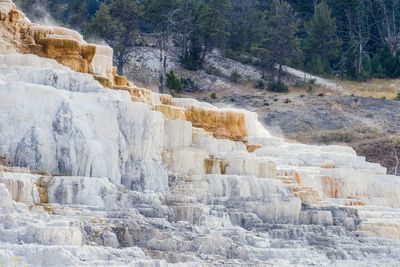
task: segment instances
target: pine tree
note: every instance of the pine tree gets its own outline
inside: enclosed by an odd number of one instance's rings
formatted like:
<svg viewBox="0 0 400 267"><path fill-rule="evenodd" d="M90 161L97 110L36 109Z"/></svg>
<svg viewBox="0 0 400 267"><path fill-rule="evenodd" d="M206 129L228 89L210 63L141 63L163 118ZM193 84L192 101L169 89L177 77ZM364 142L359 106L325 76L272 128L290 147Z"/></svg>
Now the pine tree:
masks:
<svg viewBox="0 0 400 267"><path fill-rule="evenodd" d="M114 59L116 62L119 74L122 74L124 64L129 60L130 54L134 46L139 34L139 22L142 15L142 8L136 1L124 0L107 0L101 4L100 8L90 22L85 25L85 36L96 36L102 38L110 46L114 49Z"/></svg>
<svg viewBox="0 0 400 267"><path fill-rule="evenodd" d="M251 47L257 39L260 26L260 22L261 14L257 9L257 0L231 0L232 10L229 16L230 25L229 30L229 35L228 47L234 51L244 52L249 52Z"/></svg>
<svg viewBox="0 0 400 267"><path fill-rule="evenodd" d="M191 14L190 24L191 29L189 38L190 40L188 48L182 60L182 65L186 68L192 70L197 70L202 67L206 54L216 46L223 47L229 35L228 28L229 22L227 18L230 8L229 0L209 0L207 1L200 1L198 5L193 10Z"/></svg>
<svg viewBox="0 0 400 267"><path fill-rule="evenodd" d="M183 52L181 62L184 68L191 70L197 70L201 68L202 64L201 57L202 59L203 43L203 37L205 34L206 24L209 14L209 10L207 5L202 1L195 7L194 6L190 14L190 25L184 34L188 33L188 44L186 48Z"/></svg>
<svg viewBox="0 0 400 267"><path fill-rule="evenodd" d="M165 78L167 67L167 62L169 46L169 39L172 32L176 31L176 27L178 23L176 20L177 15L179 12L178 8L181 4L181 0L166 0L162 1L156 0L149 0L146 2L145 15L145 19L151 23L153 29L153 33L156 33L157 39L157 46L159 49L159 93L164 93L164 88Z"/></svg>
<svg viewBox="0 0 400 267"><path fill-rule="evenodd" d="M203 63L207 52L212 50L216 46L223 45L229 35L227 31L227 26L229 25L229 21L227 20L227 16L231 8L230 4L228 0L209 0L206 2L208 9L208 13L205 17L204 15L202 25L204 27L202 30L204 34L203 39L203 46L204 46L200 62Z"/></svg>
<svg viewBox="0 0 400 267"><path fill-rule="evenodd" d="M331 11L326 3L324 1L316 6L316 12L311 19L307 22L305 26L309 34L307 42L306 50L312 60L315 55L321 59L323 67L323 72L328 72L330 67L329 60L337 54L337 50L341 44L341 40L337 37L336 32L336 20L331 15Z"/></svg>
<svg viewBox="0 0 400 267"><path fill-rule="evenodd" d="M298 52L299 42L296 36L299 30L300 21L297 17L296 13L292 8L289 3L281 0L274 0L270 11L266 20L265 37L260 45L263 52L262 55L264 56L266 64L265 65L268 69L271 75L271 81L275 82L275 70L277 64L278 66L278 82L281 82L283 71L283 65L287 63L290 58Z"/></svg>

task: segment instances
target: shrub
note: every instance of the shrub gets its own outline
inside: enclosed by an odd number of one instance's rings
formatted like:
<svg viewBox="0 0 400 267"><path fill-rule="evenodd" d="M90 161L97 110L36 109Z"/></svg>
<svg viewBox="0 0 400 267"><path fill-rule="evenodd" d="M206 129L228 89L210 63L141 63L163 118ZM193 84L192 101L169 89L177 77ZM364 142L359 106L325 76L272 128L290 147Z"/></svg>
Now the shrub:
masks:
<svg viewBox="0 0 400 267"><path fill-rule="evenodd" d="M201 50L199 49L192 49L192 51L184 56L181 60L181 64L183 68L194 71L201 69L202 65L201 58Z"/></svg>
<svg viewBox="0 0 400 267"><path fill-rule="evenodd" d="M213 93L212 94L211 92L210 97L215 100L216 98L217 100L217 96L215 92Z"/></svg>
<svg viewBox="0 0 400 267"><path fill-rule="evenodd" d="M176 91L178 93L182 91L183 89L183 85L181 81L175 74L173 70L170 70L166 75L167 79L166 81L166 85L168 89Z"/></svg>
<svg viewBox="0 0 400 267"><path fill-rule="evenodd" d="M224 56L228 58L232 59L243 64L253 64L253 59L250 55L246 54L242 54L241 52L232 50L233 49L228 49L224 50Z"/></svg>
<svg viewBox="0 0 400 267"><path fill-rule="evenodd" d="M261 79L257 81L255 85L255 88L260 89L264 89L265 88L265 84L263 80Z"/></svg>
<svg viewBox="0 0 400 267"><path fill-rule="evenodd" d="M230 76L231 81L235 83L239 82L241 79L241 75L235 70L234 72L233 70Z"/></svg>
<svg viewBox="0 0 400 267"><path fill-rule="evenodd" d="M181 94L176 92L175 90L170 90L170 93L172 97L179 98L181 97Z"/></svg>
<svg viewBox="0 0 400 267"><path fill-rule="evenodd" d="M205 72L210 75L220 76L221 75L221 71L217 68L211 65L210 65L206 68Z"/></svg>
<svg viewBox="0 0 400 267"><path fill-rule="evenodd" d="M399 101L400 101L400 92L398 93L396 98L394 98L394 100Z"/></svg>
<svg viewBox="0 0 400 267"><path fill-rule="evenodd" d="M196 90L197 88L197 87L194 81L190 78L180 78L180 81L183 86L183 89L186 90Z"/></svg>
<svg viewBox="0 0 400 267"><path fill-rule="evenodd" d="M234 60L239 61L240 55L240 53L236 51L234 51L230 49L226 49L224 52L225 57L230 58Z"/></svg>
<svg viewBox="0 0 400 267"><path fill-rule="evenodd" d="M274 82L268 85L268 91L274 92L285 93L289 92L289 90L287 86L282 82Z"/></svg>
<svg viewBox="0 0 400 267"><path fill-rule="evenodd" d="M308 85L308 89L307 91L308 93L313 94L313 85L315 85L316 81L316 79L315 78L311 78L308 83L309 83Z"/></svg>

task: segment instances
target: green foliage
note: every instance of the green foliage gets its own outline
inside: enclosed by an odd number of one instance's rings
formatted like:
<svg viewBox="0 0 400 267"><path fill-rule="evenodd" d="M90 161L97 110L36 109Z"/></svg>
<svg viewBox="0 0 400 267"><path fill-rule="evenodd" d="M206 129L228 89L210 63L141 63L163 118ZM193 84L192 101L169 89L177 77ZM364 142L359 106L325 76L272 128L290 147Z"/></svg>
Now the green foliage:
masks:
<svg viewBox="0 0 400 267"><path fill-rule="evenodd" d="M265 82L261 79L257 81L255 85L255 88L260 89L264 89L265 87Z"/></svg>
<svg viewBox="0 0 400 267"><path fill-rule="evenodd" d="M180 60L183 67L190 70L202 70L207 53L214 48L220 48L227 57L246 64L254 64L262 68L270 82L281 79L282 70L275 66L288 65L324 76L339 73L342 77L363 80L371 78L400 78L400 56L398 52L400 45L397 31L400 27L400 6L397 1L327 0L318 1L302 0L144 0L137 1L127 0L15 0L14 2L35 22L51 24L51 17L57 24L84 32L85 38L102 39L115 50L114 58L120 74L134 46L140 44L139 33L170 33L174 38L175 45L180 51ZM250 54L258 58L246 56ZM216 73L210 69L211 74Z"/></svg>
<svg viewBox="0 0 400 267"><path fill-rule="evenodd" d="M296 13L286 1L274 0L267 16L264 17L265 21L265 27L263 30L263 37L257 49L253 50L257 56L261 57L262 63L262 67L270 72L271 77L270 79L273 83L275 80L276 64L279 65L278 76L278 82L280 82L283 74L282 65L287 63L292 56L297 54L299 46L299 42L296 36L299 30L300 21L297 17Z"/></svg>
<svg viewBox="0 0 400 267"><path fill-rule="evenodd" d="M309 35L308 39L306 41L305 50L308 58L312 63L309 69L315 73L320 74L325 73L329 73L329 61L333 58L337 56L338 52L337 50L341 44L341 40L336 35L336 23L335 18L332 18L330 9L324 0L321 3L317 5L315 15L304 25ZM317 62L317 66L313 65Z"/></svg>
<svg viewBox="0 0 400 267"><path fill-rule="evenodd" d="M174 90L170 90L170 93L172 97L178 98L182 97L181 93L177 92Z"/></svg>
<svg viewBox="0 0 400 267"><path fill-rule="evenodd" d="M225 56L234 60L239 61L240 55L240 51L236 51L231 49L226 49L224 52L224 56Z"/></svg>
<svg viewBox="0 0 400 267"><path fill-rule="evenodd" d="M215 92L214 92L210 94L210 97L215 100L216 98L217 100L217 96Z"/></svg>
<svg viewBox="0 0 400 267"><path fill-rule="evenodd" d="M230 58L243 64L254 64L252 58L248 55L250 54L243 54L239 51L237 51L230 49L225 49L224 52L224 56Z"/></svg>
<svg viewBox="0 0 400 267"><path fill-rule="evenodd" d="M201 69L202 65L201 60L201 48L195 47L192 43L190 52L187 52L181 61L181 64L184 69L195 71Z"/></svg>
<svg viewBox="0 0 400 267"><path fill-rule="evenodd" d="M162 0L164 1L156 0L144 0L145 5L143 21L150 23L151 31L161 31L170 26L167 19L171 19L174 11L179 7L181 0Z"/></svg>
<svg viewBox="0 0 400 267"><path fill-rule="evenodd" d="M324 72L324 68L323 64L322 59L321 57L313 57L310 62L307 66L309 71L316 74L323 74Z"/></svg>
<svg viewBox="0 0 400 267"><path fill-rule="evenodd" d="M205 71L205 72L210 75L220 76L221 74L220 68L219 70L217 67L216 67L212 65L208 65Z"/></svg>
<svg viewBox="0 0 400 267"><path fill-rule="evenodd" d="M181 61L183 67L189 70L197 70L201 69L202 65L203 43L205 32L206 26L206 22L209 15L209 9L207 5L202 1L197 6L193 6L193 9L189 13L188 17L186 18L189 22L190 26L184 34L188 35L189 41L185 42L189 44L185 45Z"/></svg>
<svg viewBox="0 0 400 267"><path fill-rule="evenodd" d="M183 90L184 86L181 81L175 74L173 70L170 70L170 71L166 73L166 85L168 89L173 90L178 93L179 93Z"/></svg>
<svg viewBox="0 0 400 267"><path fill-rule="evenodd" d="M268 91L282 93L288 93L289 91L288 87L282 82L277 81L279 82L274 82L269 84L268 87Z"/></svg>
<svg viewBox="0 0 400 267"><path fill-rule="evenodd" d="M307 92L311 94L313 94L313 86L315 85L316 81L316 79L314 78L310 79L309 79L308 83L308 87Z"/></svg>
<svg viewBox="0 0 400 267"><path fill-rule="evenodd" d="M191 28L188 33L190 41L183 54L181 61L183 67L190 70L199 70L202 66L207 52L211 51L215 46L223 46L229 34L226 29L229 24L227 19L227 15L230 10L229 0L209 0L207 1L200 1L198 5L192 10L190 17L190 22Z"/></svg>
<svg viewBox="0 0 400 267"><path fill-rule="evenodd" d="M262 20L259 19L262 14L262 12L259 8L260 1L254 0L231 0L232 11L228 16L229 22L228 32L229 30L229 37L228 41L227 46L231 52L236 53L240 55L240 52L250 52L252 46L256 44L260 36L260 31ZM230 57L229 55L226 56Z"/></svg>
<svg viewBox="0 0 400 267"><path fill-rule="evenodd" d="M371 73L373 77L380 78L398 78L400 75L400 52L397 52L395 56L393 56L388 46L383 47L373 58L370 63L371 67Z"/></svg>
<svg viewBox="0 0 400 267"><path fill-rule="evenodd" d="M235 70L231 72L230 76L230 80L235 83L238 83L241 79L242 78L240 74Z"/></svg>
<svg viewBox="0 0 400 267"><path fill-rule="evenodd" d="M118 73L122 74L123 67L129 58L129 54L132 50L139 35L139 22L142 15L142 8L136 1L124 0L106 0L101 5L99 9L94 16L91 21L85 24L85 36L95 36L104 39L107 44L111 46L114 50L115 59L118 67Z"/></svg>
<svg viewBox="0 0 400 267"><path fill-rule="evenodd" d="M196 90L197 88L197 87L194 81L190 78L180 78L180 81L183 86L183 89L186 90Z"/></svg>

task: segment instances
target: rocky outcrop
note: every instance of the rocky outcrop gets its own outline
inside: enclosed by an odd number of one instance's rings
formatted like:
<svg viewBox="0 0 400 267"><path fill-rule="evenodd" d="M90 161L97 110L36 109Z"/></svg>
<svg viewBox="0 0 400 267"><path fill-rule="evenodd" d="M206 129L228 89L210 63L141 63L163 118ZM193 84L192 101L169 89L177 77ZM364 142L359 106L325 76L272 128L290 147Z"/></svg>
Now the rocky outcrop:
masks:
<svg viewBox="0 0 400 267"><path fill-rule="evenodd" d="M398 137L400 133L400 102L386 99L368 98L353 96L329 95L299 95L293 94L275 95L259 91L255 93L242 92L245 95L239 95L223 97L219 97L214 104L218 106L232 105L238 108L246 108L258 113L260 119L266 126L272 134L305 143L314 144L345 144L354 148L358 154L366 157L367 161L378 163L387 168L389 174L394 174L397 162L395 152L400 155L400 149Z"/></svg>
<svg viewBox="0 0 400 267"><path fill-rule="evenodd" d="M9 0L1 0L0 18L3 32L1 37L9 38L15 47L20 53L31 54L35 54L41 56L55 59L60 63L67 66L76 71L88 73L93 72L91 65L96 50L96 46L88 44L84 41L81 35L74 31L59 27L49 27L37 25L30 22L21 11L17 10L14 4Z"/></svg>
<svg viewBox="0 0 400 267"><path fill-rule="evenodd" d="M229 265L241 266L290 265L376 265L397 266L400 261L398 240L400 191L399 177L386 175L386 169L377 164L368 163L350 148L338 146L313 146L291 143L271 135L259 122L256 114L245 110L223 109L189 99L177 99L136 87L124 78L115 75L115 68L94 67L91 71L101 73L113 88L102 86L91 73L76 72L50 58L31 55L0 55L0 238L0 259L2 263L41 266L165 266L170 262L186 266ZM107 62L102 66L109 66L110 49L105 49L99 54L95 53L92 62ZM0 9L10 17L14 6L8 1L3 1ZM59 46L49 49L56 54L68 49L58 42Z"/></svg>
<svg viewBox="0 0 400 267"><path fill-rule="evenodd" d="M100 177L107 177L116 184L123 184L132 189L166 190L167 182L166 170L162 166L162 161L161 157L163 145L164 120L161 114L151 111L150 107L140 103L132 103L127 95L116 91L102 89L91 76L78 74L74 77L74 72L64 69L64 74L48 72L48 76L42 71L38 76L32 76L28 70L26 79L32 82L46 84L49 77L57 80L52 87L41 86L25 83L22 87L20 82L12 82L4 85L0 93L3 99L0 128L7 129L0 137L2 145L0 149L2 155L6 155L5 160L17 166L30 168L39 171L45 171L59 175L74 175ZM22 72L19 81L23 80L25 67L15 66L12 70ZM92 90L100 89L100 92L83 94L92 83ZM21 94L31 104L20 106ZM12 114L18 114L21 119L18 123L14 123ZM65 80L74 86L64 83L56 78L63 79L69 75L71 79ZM79 84L81 76L85 77L86 83ZM65 88L74 88L75 93L63 90ZM109 121L105 129L103 121ZM8 80L8 75L2 78Z"/></svg>

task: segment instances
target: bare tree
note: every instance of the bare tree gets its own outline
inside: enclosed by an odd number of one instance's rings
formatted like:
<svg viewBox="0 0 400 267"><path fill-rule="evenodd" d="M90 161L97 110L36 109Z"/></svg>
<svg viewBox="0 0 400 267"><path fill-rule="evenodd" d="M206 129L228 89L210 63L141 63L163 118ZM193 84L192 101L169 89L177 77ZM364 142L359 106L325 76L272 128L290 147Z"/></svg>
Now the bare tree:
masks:
<svg viewBox="0 0 400 267"><path fill-rule="evenodd" d="M167 32L162 32L158 34L157 48L158 46L159 50L159 93L162 94L164 93L165 75L167 68L168 49L168 45L169 33Z"/></svg>
<svg viewBox="0 0 400 267"><path fill-rule="evenodd" d="M397 151L396 145L394 141L392 139L392 149L395 160L394 172L394 176L395 175L397 176L400 163L400 161Z"/></svg>
<svg viewBox="0 0 400 267"><path fill-rule="evenodd" d="M393 56L395 55L398 49L400 43L399 20L400 20L399 13L399 8L397 0L378 0L377 3L382 11L383 15L383 19L379 20L375 20L380 27L380 33L383 43L387 43L390 49ZM373 11L372 14L377 13Z"/></svg>
<svg viewBox="0 0 400 267"><path fill-rule="evenodd" d="M299 45L296 34L299 30L300 21L297 17L297 14L287 2L280 0L274 0L271 15L267 20L266 39L265 45L269 55L268 54L269 59L267 65L271 71L272 81L275 81L275 65L278 64L278 82L282 82L283 66L289 58L296 53Z"/></svg>
<svg viewBox="0 0 400 267"><path fill-rule="evenodd" d="M365 48L367 44L370 40L370 23L365 15L366 12L365 7L361 2L355 14L347 9L345 10L346 24L346 29L348 42L349 46L344 56L348 58L349 53L354 56L354 60L353 64L357 77L361 76L365 59L369 57L369 55Z"/></svg>
<svg viewBox="0 0 400 267"><path fill-rule="evenodd" d="M176 18L177 13L179 12L179 8L166 13L163 16L163 21L158 24L156 28L157 36L157 46L159 50L159 93L163 94L164 92L165 81L165 77L167 70L167 63L169 52L169 41L172 33L176 28L178 24Z"/></svg>

